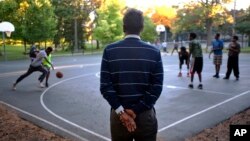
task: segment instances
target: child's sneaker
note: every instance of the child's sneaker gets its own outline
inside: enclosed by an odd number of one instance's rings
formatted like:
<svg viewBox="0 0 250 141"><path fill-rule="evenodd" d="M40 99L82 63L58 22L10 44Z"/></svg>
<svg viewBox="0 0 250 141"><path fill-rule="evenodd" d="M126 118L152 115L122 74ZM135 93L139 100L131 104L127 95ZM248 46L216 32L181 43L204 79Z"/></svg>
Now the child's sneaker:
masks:
<svg viewBox="0 0 250 141"><path fill-rule="evenodd" d="M182 73L180 72L179 71L178 77L182 77Z"/></svg>
<svg viewBox="0 0 250 141"><path fill-rule="evenodd" d="M203 89L203 85L201 84L199 84L198 87L198 89Z"/></svg>
<svg viewBox="0 0 250 141"><path fill-rule="evenodd" d="M16 83L13 83L12 90L15 91L16 89Z"/></svg>
<svg viewBox="0 0 250 141"><path fill-rule="evenodd" d="M40 87L43 88L45 87L43 83L41 81L40 83Z"/></svg>
<svg viewBox="0 0 250 141"><path fill-rule="evenodd" d="M188 86L189 88L193 88L193 84L189 84Z"/></svg>

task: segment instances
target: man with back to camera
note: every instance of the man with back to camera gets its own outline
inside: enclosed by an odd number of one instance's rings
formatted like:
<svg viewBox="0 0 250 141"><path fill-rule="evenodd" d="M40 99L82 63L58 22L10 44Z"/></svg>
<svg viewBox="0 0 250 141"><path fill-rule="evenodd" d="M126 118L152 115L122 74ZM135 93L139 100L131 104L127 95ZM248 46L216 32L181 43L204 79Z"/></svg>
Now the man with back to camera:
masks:
<svg viewBox="0 0 250 141"><path fill-rule="evenodd" d="M105 49L103 55L101 67L100 90L104 98L107 100L111 107L110 121L112 141L156 141L156 138L158 126L154 105L161 93L163 81L163 69L160 51L155 47L146 43L140 39L140 33L143 29L143 14L141 11L134 9L128 9L125 14L123 20L123 30L125 34L125 38L122 40L108 45Z"/></svg>

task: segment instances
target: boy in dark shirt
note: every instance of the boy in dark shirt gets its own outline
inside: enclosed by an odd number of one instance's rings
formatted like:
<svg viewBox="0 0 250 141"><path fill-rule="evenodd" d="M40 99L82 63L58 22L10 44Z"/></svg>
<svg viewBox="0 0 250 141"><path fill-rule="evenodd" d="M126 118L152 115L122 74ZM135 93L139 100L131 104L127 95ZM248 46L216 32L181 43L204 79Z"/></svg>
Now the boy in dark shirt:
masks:
<svg viewBox="0 0 250 141"><path fill-rule="evenodd" d="M238 41L238 36L233 36L232 41L229 45L228 51L229 49L228 55L227 70L226 77L225 75L224 79L229 79L230 75L233 69L234 72L234 76L235 75L237 81L239 78L239 64L238 62L240 50L240 44L236 41Z"/></svg>
<svg viewBox="0 0 250 141"><path fill-rule="evenodd" d="M184 60L187 66L187 77L189 77L189 54L186 50L186 47L182 46L180 49L179 53L178 51L179 57L179 68L180 70L178 76L179 77L183 76L182 75L182 71L181 73L182 67L183 63L184 65Z"/></svg>

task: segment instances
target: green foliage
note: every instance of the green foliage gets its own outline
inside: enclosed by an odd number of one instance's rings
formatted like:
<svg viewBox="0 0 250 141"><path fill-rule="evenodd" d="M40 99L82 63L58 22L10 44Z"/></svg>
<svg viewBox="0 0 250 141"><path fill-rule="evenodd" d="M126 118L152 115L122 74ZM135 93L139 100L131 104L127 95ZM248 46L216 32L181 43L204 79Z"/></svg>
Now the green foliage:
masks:
<svg viewBox="0 0 250 141"><path fill-rule="evenodd" d="M238 21L236 23L236 29L241 33L246 34L250 36L250 5L249 8L245 11L244 15L240 17Z"/></svg>
<svg viewBox="0 0 250 141"><path fill-rule="evenodd" d="M156 39L157 36L156 27L152 21L149 17L144 17L144 28L142 34L141 32L141 36L142 40L152 42Z"/></svg>
<svg viewBox="0 0 250 141"><path fill-rule="evenodd" d="M123 35L122 25L122 21L120 11L121 13L120 8L121 10L123 6L118 2L120 1L110 0L106 0L105 4L102 4L106 7L101 7L97 12L98 17L97 22L96 28L94 30L93 35L94 39L96 39L100 41L101 43L105 45L116 41L121 39Z"/></svg>
<svg viewBox="0 0 250 141"><path fill-rule="evenodd" d="M17 39L22 39L26 42L39 42L48 40L52 39L55 33L55 29L56 21L54 14L54 10L49 1L47 0L35 0L37 1L31 0L3 0L5 1L0 1L0 15L2 19L10 22L14 24L15 28L15 32L12 34L12 38Z"/></svg>
<svg viewBox="0 0 250 141"><path fill-rule="evenodd" d="M27 52L25 53L22 46L20 45L6 45L6 49L7 57L6 55L7 61L14 60L30 59L29 58L29 56ZM87 47L85 51L84 50L84 54L96 53L97 52L101 52L104 51L100 49L98 50L94 48L93 47L91 44L87 44ZM55 50L54 52L53 50L53 54L54 58L56 56L63 55L67 54L67 55L71 54L71 53L70 49L69 51L63 50ZM3 55L0 55L0 62L5 60ZM3 50L2 46L0 46L0 51Z"/></svg>
<svg viewBox="0 0 250 141"><path fill-rule="evenodd" d="M30 6L27 10L24 16L25 19L23 29L23 36L30 42L39 42L48 40L53 38L55 34L56 19L55 18L54 14L53 7L49 5L50 4L43 0L37 0L38 3L34 3L36 2L32 0L30 2Z"/></svg>
<svg viewBox="0 0 250 141"><path fill-rule="evenodd" d="M77 32L78 48L83 48L85 40L85 26L84 26L89 19L89 16L90 12L94 11L96 8L100 6L100 0L85 0L81 1L77 0L52 0L52 4L55 8L55 14L57 17L58 22L56 26L57 32L54 39L54 42L57 48L61 42L63 38L63 42L67 42L69 45L69 47L73 47L74 43L74 23L76 19L77 23Z"/></svg>
<svg viewBox="0 0 250 141"><path fill-rule="evenodd" d="M190 7L186 7L177 11L177 19L175 25L175 33L187 32L196 31L205 31L205 22L200 19L202 19L204 15L201 13L205 13L204 12L201 7L200 7L197 5L193 7L195 8L190 9Z"/></svg>
<svg viewBox="0 0 250 141"><path fill-rule="evenodd" d="M177 19L176 23L175 32L178 33L182 31L186 32L193 31L197 31L203 32L207 29L211 28L211 26L216 27L226 24L232 23L232 17L229 12L229 11L224 8L226 7L223 7L222 3L215 3L214 1L210 1L207 3L203 2L195 3L190 3L185 5L184 8L178 10L177 13ZM226 0L222 2L227 2L231 0Z"/></svg>
<svg viewBox="0 0 250 141"><path fill-rule="evenodd" d="M5 1L0 1L0 18L1 16L0 20L6 21L13 22L13 14L15 14L15 10L17 9L18 5L18 3L14 0L3 0Z"/></svg>

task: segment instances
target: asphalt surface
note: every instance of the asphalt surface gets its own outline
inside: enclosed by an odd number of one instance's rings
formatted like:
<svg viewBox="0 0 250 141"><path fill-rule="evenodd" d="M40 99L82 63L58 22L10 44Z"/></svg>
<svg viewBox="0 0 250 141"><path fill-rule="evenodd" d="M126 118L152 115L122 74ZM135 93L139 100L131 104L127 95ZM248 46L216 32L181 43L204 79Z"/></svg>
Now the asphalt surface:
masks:
<svg viewBox="0 0 250 141"><path fill-rule="evenodd" d="M20 116L42 127L61 135L75 140L98 141L106 141L110 140L109 116L110 107L101 95L99 91L99 73L100 69L101 55L88 55L84 56L53 57L53 61L56 68L52 73L49 82L50 88L39 88L38 78L40 73L36 72L18 84L16 91L12 91L11 87L13 83L20 75L26 71L29 65L29 60L24 60L4 62L0 62L0 102L17 111ZM195 75L194 86L194 90L187 87L190 81L190 77L186 77L186 67L183 65L183 77L177 77L178 73L178 62L177 53L172 56L163 54L162 58L164 65L164 87L161 95L155 106L158 120L158 139L161 141L181 141L198 133L205 129L213 126L250 106L250 90L249 85L250 55L244 54L240 54L240 80L236 81L232 73L230 80L223 80L226 69L227 55L224 54L221 72L219 79L213 78L214 72L214 66L212 62L213 59L208 60L208 55L204 53L203 83L204 87L202 90L197 89L198 83L198 79ZM55 77L56 71L61 71L65 75L61 80Z"/></svg>

